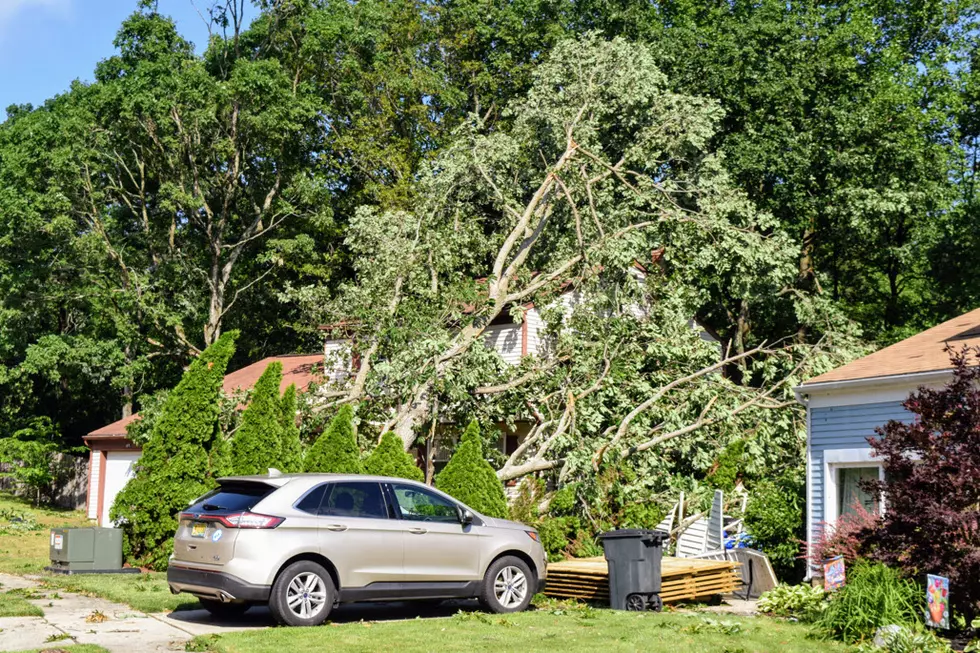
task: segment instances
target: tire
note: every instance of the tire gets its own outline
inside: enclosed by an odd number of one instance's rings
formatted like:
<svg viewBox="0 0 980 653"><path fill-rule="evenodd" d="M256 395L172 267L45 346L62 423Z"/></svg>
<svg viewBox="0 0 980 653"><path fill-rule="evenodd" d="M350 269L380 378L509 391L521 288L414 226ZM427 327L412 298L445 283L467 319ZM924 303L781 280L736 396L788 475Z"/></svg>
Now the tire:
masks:
<svg viewBox="0 0 980 653"><path fill-rule="evenodd" d="M328 617L333 607L336 596L336 590L330 575L320 564L310 561L299 561L290 565L281 572L274 583L270 594L269 605L270 612L279 624L293 626L316 626L322 624Z"/></svg>
<svg viewBox="0 0 980 653"><path fill-rule="evenodd" d="M626 611L644 611L647 607L647 601L645 595L639 594L629 594L626 598L626 603L625 607Z"/></svg>
<svg viewBox="0 0 980 653"><path fill-rule="evenodd" d="M487 611L500 614L518 612L527 609L534 592L534 576L527 564L519 558L512 556L505 556L492 563L485 574L479 597L480 604Z"/></svg>
<svg viewBox="0 0 980 653"><path fill-rule="evenodd" d="M242 616L252 606L247 602L235 602L225 603L212 599L199 598L201 605L213 616L219 618L234 618Z"/></svg>

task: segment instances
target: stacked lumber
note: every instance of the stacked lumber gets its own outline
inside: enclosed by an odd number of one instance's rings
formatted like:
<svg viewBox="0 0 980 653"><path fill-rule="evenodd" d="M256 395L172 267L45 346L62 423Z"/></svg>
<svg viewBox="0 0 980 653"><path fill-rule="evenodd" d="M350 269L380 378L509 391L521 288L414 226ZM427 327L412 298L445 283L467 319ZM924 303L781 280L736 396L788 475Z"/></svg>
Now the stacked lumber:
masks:
<svg viewBox="0 0 980 653"><path fill-rule="evenodd" d="M738 569L739 563L728 561L690 559L664 557L662 563L662 587L660 596L665 603L708 598L713 596L733 593L740 587L741 579ZM549 564L545 595L556 598L609 602L608 573L607 563L603 557L565 561Z"/></svg>

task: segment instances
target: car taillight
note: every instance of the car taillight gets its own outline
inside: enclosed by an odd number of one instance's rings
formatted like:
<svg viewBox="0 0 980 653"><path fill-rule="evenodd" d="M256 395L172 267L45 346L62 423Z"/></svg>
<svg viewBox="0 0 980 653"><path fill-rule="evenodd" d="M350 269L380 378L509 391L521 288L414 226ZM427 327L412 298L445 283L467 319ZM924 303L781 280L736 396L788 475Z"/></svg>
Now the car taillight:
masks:
<svg viewBox="0 0 980 653"><path fill-rule="evenodd" d="M180 514L181 519L218 522L228 528L251 529L270 529L275 528L283 522L284 518L271 516L248 512L244 512L227 515L197 514L186 512Z"/></svg>
<svg viewBox="0 0 980 653"><path fill-rule="evenodd" d="M271 529L276 527L284 521L283 518L247 512L217 517L218 521L229 528L252 529Z"/></svg>

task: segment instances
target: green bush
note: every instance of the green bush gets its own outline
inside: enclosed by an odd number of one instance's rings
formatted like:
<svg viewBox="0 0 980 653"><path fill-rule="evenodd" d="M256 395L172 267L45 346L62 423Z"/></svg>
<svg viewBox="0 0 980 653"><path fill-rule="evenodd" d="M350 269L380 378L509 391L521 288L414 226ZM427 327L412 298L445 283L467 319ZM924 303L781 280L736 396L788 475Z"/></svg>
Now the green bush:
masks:
<svg viewBox="0 0 980 653"><path fill-rule="evenodd" d="M708 479L713 487L728 492L732 491L736 486L741 476L744 466L746 442L743 438L734 441L724 449L716 460L713 470L707 474Z"/></svg>
<svg viewBox="0 0 980 653"><path fill-rule="evenodd" d="M780 584L761 595L758 602L758 609L762 612L773 614L778 616L795 617L805 620L810 620L816 617L826 606L826 594L823 589L806 584L792 585Z"/></svg>
<svg viewBox="0 0 980 653"><path fill-rule="evenodd" d="M281 447L279 464L277 468L286 473L297 473L303 471L302 448L299 429L296 422L297 407L296 402L296 384L291 384L285 391L280 402L281 416Z"/></svg>
<svg viewBox="0 0 980 653"><path fill-rule="evenodd" d="M412 456L405 451L401 440L395 433L387 432L382 437L379 443L365 461L364 466L366 473L374 475L408 479L422 481L424 477L422 471L416 464Z"/></svg>
<svg viewBox="0 0 980 653"><path fill-rule="evenodd" d="M363 474L364 470L353 427L353 410L349 404L345 404L340 409L326 430L316 441L307 453L304 461L305 471L310 472L352 474Z"/></svg>
<svg viewBox="0 0 980 653"><path fill-rule="evenodd" d="M744 517L745 528L755 541L756 547L767 554L778 577L785 582L795 583L801 581L805 568L805 562L800 559L801 541L804 537L804 519L805 487L802 475L795 473L787 473L772 481L766 481L756 484L752 489Z"/></svg>
<svg viewBox="0 0 980 653"><path fill-rule="evenodd" d="M492 517L506 518L508 514L507 505L503 487L489 463L484 459L478 423L474 420L467 427L448 464L436 478L436 487L483 514Z"/></svg>
<svg viewBox="0 0 980 653"><path fill-rule="evenodd" d="M136 467L136 474L118 495L110 512L110 518L122 524L124 553L130 564L161 570L166 568L177 524L176 515L194 500L215 486L215 479L228 471L228 447L218 428L220 394L227 365L234 352L238 331L224 334L192 362L175 388L168 394Z"/></svg>
<svg viewBox="0 0 980 653"><path fill-rule="evenodd" d="M232 458L234 473L238 475L253 475L266 473L269 468L279 468L281 463L282 433L282 420L279 390L282 379L282 364L278 361L269 364L253 387L249 403L242 415L240 423L232 443Z"/></svg>
<svg viewBox="0 0 980 653"><path fill-rule="evenodd" d="M924 589L912 582L901 577L898 572L882 564L860 561L847 571L847 583L833 597L817 621L818 625L830 635L851 643L872 638L880 626L893 625L912 627L919 623L924 610Z"/></svg>

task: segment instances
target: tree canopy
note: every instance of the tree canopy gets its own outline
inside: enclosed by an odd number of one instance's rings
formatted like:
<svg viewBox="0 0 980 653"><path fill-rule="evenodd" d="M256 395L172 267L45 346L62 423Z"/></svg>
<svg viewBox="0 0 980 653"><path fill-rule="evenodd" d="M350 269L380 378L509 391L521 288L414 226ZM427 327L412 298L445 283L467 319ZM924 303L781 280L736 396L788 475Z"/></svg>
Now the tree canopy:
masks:
<svg viewBox="0 0 980 653"><path fill-rule="evenodd" d="M257 1L258 18L244 26L238 0L214 1L210 41L196 50L151 0L143 0L118 31L115 54L98 64L90 82L75 82L40 106L11 106L0 135L0 438L43 424L45 437L66 449L91 430L142 408L157 411L160 394L229 329L240 331L233 365L272 355L320 348L320 324L341 325L359 366L346 384L325 387L303 399L303 410L326 417L354 403L366 435L394 432L406 448L435 437L442 422L530 423L522 445L494 460L502 480L540 471L569 480L632 466L634 479L707 476L720 452L741 439L751 463L737 473L748 482L800 458L804 422L787 389L809 375L974 307L980 299L977 248L980 220L975 182L978 137L977 4L972 0L920 2L702 2L695 0L592 2ZM531 306L540 311L554 356L509 367L480 343L489 326L522 321ZM584 301L559 308L570 288Z"/></svg>

